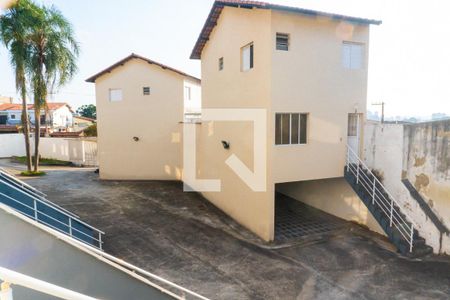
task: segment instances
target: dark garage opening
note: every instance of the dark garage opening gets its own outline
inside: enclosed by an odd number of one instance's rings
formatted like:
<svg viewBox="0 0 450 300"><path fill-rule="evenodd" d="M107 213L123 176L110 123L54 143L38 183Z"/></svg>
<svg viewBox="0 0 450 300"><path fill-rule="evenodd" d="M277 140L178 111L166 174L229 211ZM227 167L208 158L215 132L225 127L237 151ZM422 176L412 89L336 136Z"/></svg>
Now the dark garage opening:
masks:
<svg viewBox="0 0 450 300"><path fill-rule="evenodd" d="M348 222L337 217L324 212L300 201L287 196L276 191L275 196L275 240L278 242L285 242L300 239L305 239L311 237L319 237L337 233L339 231L348 226Z"/></svg>

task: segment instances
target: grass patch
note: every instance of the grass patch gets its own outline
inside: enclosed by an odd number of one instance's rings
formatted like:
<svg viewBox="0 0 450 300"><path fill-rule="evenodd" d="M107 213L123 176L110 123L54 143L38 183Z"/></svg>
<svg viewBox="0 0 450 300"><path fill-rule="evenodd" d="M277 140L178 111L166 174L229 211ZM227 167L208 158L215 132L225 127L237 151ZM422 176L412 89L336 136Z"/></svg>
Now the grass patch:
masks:
<svg viewBox="0 0 450 300"><path fill-rule="evenodd" d="M42 176L46 175L46 173L42 171L36 171L38 172L30 171L24 171L19 174L22 176L31 177L35 177Z"/></svg>
<svg viewBox="0 0 450 300"><path fill-rule="evenodd" d="M72 164L71 162L54 159L42 158L40 158L39 163L39 165L46 166L71 166ZM13 159L15 161L24 164L26 164L26 157L24 156L14 156Z"/></svg>

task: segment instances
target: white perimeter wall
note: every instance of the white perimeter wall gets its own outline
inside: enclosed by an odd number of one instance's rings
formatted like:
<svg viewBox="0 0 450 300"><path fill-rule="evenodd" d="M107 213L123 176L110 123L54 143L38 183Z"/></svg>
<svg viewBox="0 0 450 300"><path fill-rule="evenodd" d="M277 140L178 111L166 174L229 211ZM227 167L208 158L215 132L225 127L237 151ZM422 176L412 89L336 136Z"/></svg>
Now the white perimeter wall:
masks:
<svg viewBox="0 0 450 300"><path fill-rule="evenodd" d="M98 166L97 155L97 143L96 139L81 139L77 138L73 139L59 138L41 138L40 143L40 151L41 157L67 161L69 161L77 165L92 166ZM23 134L0 134L0 158L25 155L25 146ZM32 147L34 147L33 139L31 139Z"/></svg>
<svg viewBox="0 0 450 300"><path fill-rule="evenodd" d="M23 134L0 134L0 158L2 158L14 156L24 156L25 154L25 143Z"/></svg>

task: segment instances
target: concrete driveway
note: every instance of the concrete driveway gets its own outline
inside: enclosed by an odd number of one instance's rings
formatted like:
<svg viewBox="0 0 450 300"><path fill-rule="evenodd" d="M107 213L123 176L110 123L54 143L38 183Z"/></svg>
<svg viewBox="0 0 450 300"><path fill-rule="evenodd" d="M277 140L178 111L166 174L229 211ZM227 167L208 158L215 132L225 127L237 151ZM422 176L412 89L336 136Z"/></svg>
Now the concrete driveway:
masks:
<svg viewBox="0 0 450 300"><path fill-rule="evenodd" d="M183 193L181 183L160 181L136 182L101 181L92 169L60 168L54 169L50 168L46 177L26 180L27 182L48 194L50 200L79 215L82 219L106 232L105 241L105 250L136 265L200 293L212 299L450 299L450 259L443 257L432 256L419 260L411 260L398 256L383 238L355 225L349 226L327 237L301 240L288 244L266 244L230 219L196 193ZM0 160L0 165L7 165L9 170L18 168L6 160Z"/></svg>

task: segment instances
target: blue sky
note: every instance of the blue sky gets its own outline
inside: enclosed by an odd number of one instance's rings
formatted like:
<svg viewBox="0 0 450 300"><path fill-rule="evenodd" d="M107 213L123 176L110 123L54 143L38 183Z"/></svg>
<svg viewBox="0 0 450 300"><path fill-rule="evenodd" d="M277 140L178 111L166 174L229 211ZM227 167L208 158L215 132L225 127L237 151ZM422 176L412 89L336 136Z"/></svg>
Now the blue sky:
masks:
<svg viewBox="0 0 450 300"><path fill-rule="evenodd" d="M339 0L272 0L270 2L383 20L383 25L373 27L371 33L368 104L370 109L377 110L369 104L383 100L387 103L386 112L388 116L405 115L427 116L434 112L442 112L450 114L450 88L448 83L450 76L450 19L447 15L450 7L450 3L443 0ZM111 0L39 0L38 2L56 5L73 24L82 50L79 60L79 72L70 84L59 91L51 100L67 102L77 107L83 104L95 103L95 93L93 84L85 83L85 79L133 52L180 69L196 76L200 76L200 62L188 58L213 2L212 0L131 0L127 1ZM6 50L0 47L0 95L15 96L14 81Z"/></svg>

